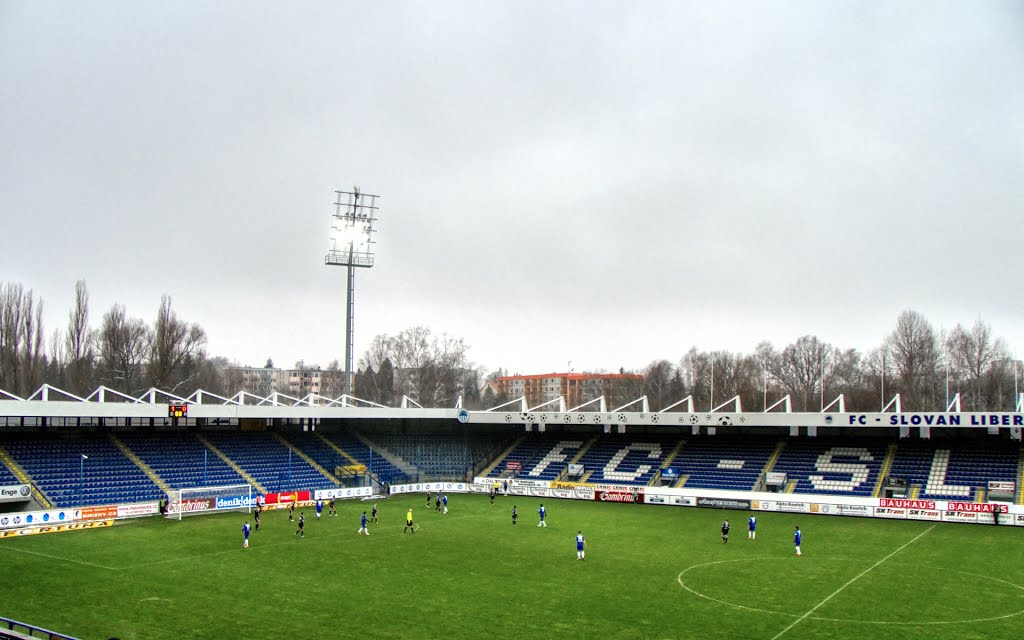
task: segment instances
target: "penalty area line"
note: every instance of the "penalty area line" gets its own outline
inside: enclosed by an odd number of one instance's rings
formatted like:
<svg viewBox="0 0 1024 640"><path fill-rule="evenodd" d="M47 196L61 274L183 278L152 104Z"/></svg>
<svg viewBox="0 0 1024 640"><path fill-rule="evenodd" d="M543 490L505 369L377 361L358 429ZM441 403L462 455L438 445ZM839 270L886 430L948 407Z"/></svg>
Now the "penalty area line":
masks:
<svg viewBox="0 0 1024 640"><path fill-rule="evenodd" d="M874 564L869 567L840 587L777 634L770 639L777 640L802 621L806 619L815 611L856 581L931 531L937 525L933 525Z"/></svg>

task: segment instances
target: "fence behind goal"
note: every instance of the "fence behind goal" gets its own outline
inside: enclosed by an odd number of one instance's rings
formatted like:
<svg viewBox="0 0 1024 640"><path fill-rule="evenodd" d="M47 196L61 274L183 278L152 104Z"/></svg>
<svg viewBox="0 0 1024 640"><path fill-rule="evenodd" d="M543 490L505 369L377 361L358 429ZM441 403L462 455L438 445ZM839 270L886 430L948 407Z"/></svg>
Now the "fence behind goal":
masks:
<svg viewBox="0 0 1024 640"><path fill-rule="evenodd" d="M248 484L183 488L171 494L167 512L168 517L180 519L185 515L214 511L237 510L244 510L249 513L256 504L257 496L252 485Z"/></svg>

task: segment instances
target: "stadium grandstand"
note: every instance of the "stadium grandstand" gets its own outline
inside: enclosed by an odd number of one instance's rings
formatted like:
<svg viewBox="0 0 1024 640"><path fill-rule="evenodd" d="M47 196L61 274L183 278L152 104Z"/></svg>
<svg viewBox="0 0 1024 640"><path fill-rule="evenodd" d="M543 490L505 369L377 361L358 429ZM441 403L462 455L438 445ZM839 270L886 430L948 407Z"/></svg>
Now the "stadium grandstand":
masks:
<svg viewBox="0 0 1024 640"><path fill-rule="evenodd" d="M1022 411L1002 413L945 412L941 413L887 413L695 412L690 402L677 403L678 411L648 412L644 397L630 404L639 411L608 411L602 402L591 411L530 411L525 399L484 412L458 408L391 408L368 406L353 397L289 399L244 394L229 399L200 391L183 398L154 389L136 399L99 390L82 399L45 385L29 398L0 393L0 485L28 485L32 492L21 502L0 503L1 510L63 508L160 500L178 489L247 483L261 493L353 487L373 487L429 481L513 480L519 483L573 483L589 485L863 497L899 496L985 502L992 486L1020 505L1024 458L1020 445Z"/></svg>

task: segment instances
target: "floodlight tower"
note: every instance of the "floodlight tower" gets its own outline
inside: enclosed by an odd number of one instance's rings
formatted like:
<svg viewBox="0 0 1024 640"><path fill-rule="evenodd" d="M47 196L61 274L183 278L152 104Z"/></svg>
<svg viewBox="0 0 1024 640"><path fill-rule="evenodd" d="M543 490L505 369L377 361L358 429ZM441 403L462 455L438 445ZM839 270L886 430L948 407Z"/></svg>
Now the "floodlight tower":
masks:
<svg viewBox="0 0 1024 640"><path fill-rule="evenodd" d="M376 204L378 195L360 193L359 187L354 187L352 192L336 191L335 211L332 217L330 237L330 248L325 257L325 264L333 266L347 266L346 309L346 339L344 393L349 396L352 392L352 379L354 336L354 290L355 268L360 267L368 268L374 265L374 236L378 208Z"/></svg>

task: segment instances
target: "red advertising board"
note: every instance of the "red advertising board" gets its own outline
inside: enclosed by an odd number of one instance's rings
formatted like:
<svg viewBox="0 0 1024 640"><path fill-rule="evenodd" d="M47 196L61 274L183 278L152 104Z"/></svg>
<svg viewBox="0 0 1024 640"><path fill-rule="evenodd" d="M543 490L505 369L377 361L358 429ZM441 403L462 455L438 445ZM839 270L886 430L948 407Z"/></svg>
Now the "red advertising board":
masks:
<svg viewBox="0 0 1024 640"><path fill-rule="evenodd" d="M1006 506L989 503L963 502L958 502L950 501L947 506L947 511L981 513L991 513L997 510L1002 511L1006 510Z"/></svg>
<svg viewBox="0 0 1024 640"><path fill-rule="evenodd" d="M270 505L279 504L286 505L295 502L307 502L312 500L311 491L293 491L295 492L277 493L269 493L264 496L265 504Z"/></svg>
<svg viewBox="0 0 1024 640"><path fill-rule="evenodd" d="M200 498L198 499L185 500L180 502L171 502L168 506L168 513L176 513L180 512L187 513L211 510L216 509L216 502L214 498Z"/></svg>
<svg viewBox="0 0 1024 640"><path fill-rule="evenodd" d="M635 491L595 491L594 496L595 500L603 502L643 503L644 499L643 489L639 489Z"/></svg>
<svg viewBox="0 0 1024 640"><path fill-rule="evenodd" d="M935 500L913 499L903 499L881 498L879 501L879 507L901 508L924 509L934 510L937 508Z"/></svg>

